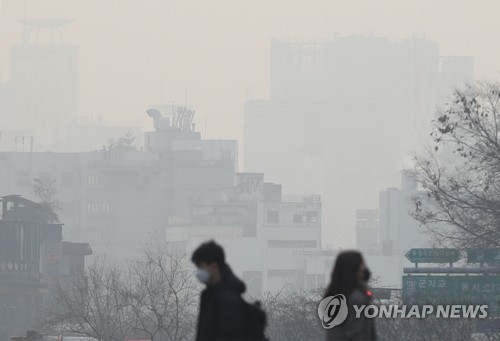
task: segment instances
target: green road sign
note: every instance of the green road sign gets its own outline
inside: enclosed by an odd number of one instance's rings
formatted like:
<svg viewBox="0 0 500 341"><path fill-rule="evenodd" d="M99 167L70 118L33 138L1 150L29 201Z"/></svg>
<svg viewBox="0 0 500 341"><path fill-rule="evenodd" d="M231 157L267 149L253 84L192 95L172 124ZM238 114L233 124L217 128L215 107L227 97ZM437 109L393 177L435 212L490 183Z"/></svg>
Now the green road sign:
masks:
<svg viewBox="0 0 500 341"><path fill-rule="evenodd" d="M467 252L467 262L472 263L500 263L500 249L490 249L478 248L476 249L469 249L465 252Z"/></svg>
<svg viewBox="0 0 500 341"><path fill-rule="evenodd" d="M409 251L405 255L408 260L413 263L452 263L458 261L460 258L460 254L459 250L455 249L447 248L414 248Z"/></svg>
<svg viewBox="0 0 500 341"><path fill-rule="evenodd" d="M500 275L461 275L449 276L441 275L437 276L421 275L403 276L403 300L404 304L456 304L464 305L469 304L478 305L485 304L489 305L488 314L500 315Z"/></svg>

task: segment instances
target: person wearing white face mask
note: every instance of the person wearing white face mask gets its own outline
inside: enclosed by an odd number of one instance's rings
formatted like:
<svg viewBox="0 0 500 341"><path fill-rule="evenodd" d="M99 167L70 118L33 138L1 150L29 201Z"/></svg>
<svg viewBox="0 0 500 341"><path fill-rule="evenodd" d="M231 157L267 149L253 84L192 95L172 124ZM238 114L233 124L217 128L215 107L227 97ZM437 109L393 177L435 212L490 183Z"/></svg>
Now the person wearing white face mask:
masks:
<svg viewBox="0 0 500 341"><path fill-rule="evenodd" d="M246 322L247 312L246 304L241 296L244 292L246 288L244 283L235 276L230 268L226 263L223 248L213 241L209 241L199 246L194 252L191 259L197 268L195 273L198 280L206 285L206 287L201 294L199 318L198 317L196 340L201 341L224 340L245 340L247 331L247 320Z"/></svg>

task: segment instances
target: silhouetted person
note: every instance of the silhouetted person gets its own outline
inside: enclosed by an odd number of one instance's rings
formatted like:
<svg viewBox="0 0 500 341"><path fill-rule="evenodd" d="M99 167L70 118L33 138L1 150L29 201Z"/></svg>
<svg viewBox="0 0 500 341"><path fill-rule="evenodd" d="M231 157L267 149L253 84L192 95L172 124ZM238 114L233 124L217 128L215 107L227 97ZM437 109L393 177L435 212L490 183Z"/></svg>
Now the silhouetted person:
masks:
<svg viewBox="0 0 500 341"><path fill-rule="evenodd" d="M194 252L192 256L192 261L197 266L196 275L200 282L206 284L206 288L202 291L201 295L199 316L197 326L197 330L196 341L202 341L225 340L242 340L246 339L246 330L247 304L241 296L245 290L245 284L234 275L230 268L226 263L223 248L213 241L209 241L200 245Z"/></svg>
<svg viewBox="0 0 500 341"><path fill-rule="evenodd" d="M338 255L331 277L331 281L325 293L325 297L339 294L343 294L347 300L348 312L347 319L341 324L327 330L327 340L375 340L376 338L374 319L369 319L365 317L363 313L357 319L353 306L354 305L358 306L371 304L371 293L368 289L368 284L371 274L366 266L361 253L354 251L345 251Z"/></svg>

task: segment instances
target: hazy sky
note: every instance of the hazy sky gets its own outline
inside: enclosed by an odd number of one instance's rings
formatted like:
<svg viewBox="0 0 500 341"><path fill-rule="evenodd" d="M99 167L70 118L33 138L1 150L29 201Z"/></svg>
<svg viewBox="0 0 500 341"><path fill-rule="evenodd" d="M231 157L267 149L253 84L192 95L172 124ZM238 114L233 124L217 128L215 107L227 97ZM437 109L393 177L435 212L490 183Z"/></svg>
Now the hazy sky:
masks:
<svg viewBox="0 0 500 341"><path fill-rule="evenodd" d="M476 74L480 77L495 78L500 70L500 49L496 46L500 39L500 2L496 0L382 1L345 1L207 0L190 1L152 0L26 0L27 18L75 18L74 23L64 29L65 41L80 47L81 115L102 116L109 122L120 124L144 124L146 128L151 127L144 111L150 104L159 102L162 97L162 81L164 101L184 101L185 91L190 103L196 105L198 126L203 132L206 118L208 138L242 138L243 102L251 96L256 99L268 97L269 52L270 38L297 39L326 39L334 34L371 34L398 39L421 33L440 43L442 54L473 55L476 59ZM0 69L2 80L7 78L10 45L21 41L22 31L17 19L23 18L23 0L3 0L0 16Z"/></svg>

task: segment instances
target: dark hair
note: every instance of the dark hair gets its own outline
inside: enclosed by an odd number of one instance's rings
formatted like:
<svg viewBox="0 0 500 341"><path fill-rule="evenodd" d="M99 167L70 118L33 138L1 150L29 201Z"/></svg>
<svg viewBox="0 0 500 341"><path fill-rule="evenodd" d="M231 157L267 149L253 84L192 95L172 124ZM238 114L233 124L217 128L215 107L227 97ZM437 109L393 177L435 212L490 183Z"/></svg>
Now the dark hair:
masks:
<svg viewBox="0 0 500 341"><path fill-rule="evenodd" d="M348 297L355 289L361 287L358 279L358 275L361 265L364 261L360 252L356 251L346 251L340 253L337 257L334 268L331 275L331 281L325 292L325 296L332 296L338 294L342 294Z"/></svg>
<svg viewBox="0 0 500 341"><path fill-rule="evenodd" d="M215 262L222 268L225 263L225 257L223 248L212 240L204 243L199 246L193 253L191 259L193 263L197 265L202 262L210 263Z"/></svg>

